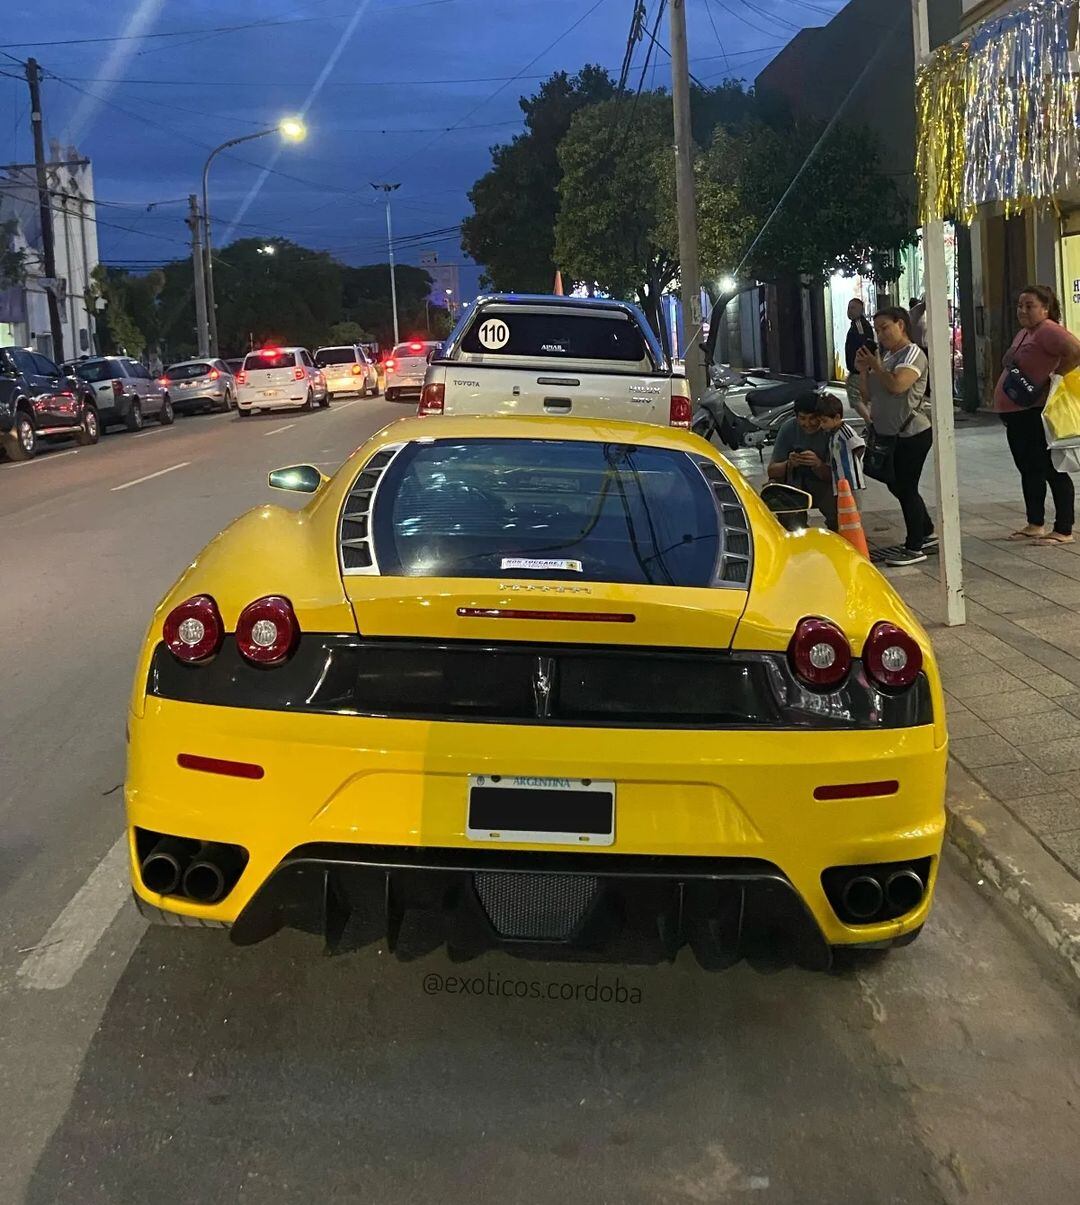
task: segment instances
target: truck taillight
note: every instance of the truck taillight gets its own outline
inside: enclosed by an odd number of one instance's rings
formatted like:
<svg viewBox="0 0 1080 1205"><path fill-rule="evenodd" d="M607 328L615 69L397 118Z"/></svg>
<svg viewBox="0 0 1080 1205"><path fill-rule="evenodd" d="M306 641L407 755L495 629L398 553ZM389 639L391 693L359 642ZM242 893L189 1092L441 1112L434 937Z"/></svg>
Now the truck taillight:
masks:
<svg viewBox="0 0 1080 1205"><path fill-rule="evenodd" d="M692 408L688 385L684 379L673 379L669 413L669 425L676 428L687 429L691 428Z"/></svg>
<svg viewBox="0 0 1080 1205"><path fill-rule="evenodd" d="M424 385L417 411L418 416L427 416L440 414L444 413L445 389L444 383Z"/></svg>

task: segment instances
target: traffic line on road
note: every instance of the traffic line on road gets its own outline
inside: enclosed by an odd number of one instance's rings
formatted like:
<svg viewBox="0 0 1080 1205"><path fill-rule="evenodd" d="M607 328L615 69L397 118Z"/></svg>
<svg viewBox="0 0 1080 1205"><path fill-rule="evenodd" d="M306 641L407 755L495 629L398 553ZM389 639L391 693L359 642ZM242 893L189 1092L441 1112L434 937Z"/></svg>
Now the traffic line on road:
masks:
<svg viewBox="0 0 1080 1205"><path fill-rule="evenodd" d="M191 462L183 462L111 488L110 492L116 492L153 479L185 467L189 467Z"/></svg>
<svg viewBox="0 0 1080 1205"><path fill-rule="evenodd" d="M265 436L272 436L283 432L293 428L297 424L291 423L286 425L264 433Z"/></svg>
<svg viewBox="0 0 1080 1205"><path fill-rule="evenodd" d="M13 468L28 467L35 464L46 464L51 462L64 456L78 454L79 449L70 449L65 451L52 454L43 458L35 458L31 460L15 463L9 467Z"/></svg>
<svg viewBox="0 0 1080 1205"><path fill-rule="evenodd" d="M133 438L142 438L150 435L161 434L170 431L175 431L176 427L159 427L157 428L143 431L133 436Z"/></svg>
<svg viewBox="0 0 1080 1205"><path fill-rule="evenodd" d="M125 831L104 856L15 973L25 988L39 990L56 990L67 986L94 949L127 900L130 889L128 878L128 839Z"/></svg>
<svg viewBox="0 0 1080 1205"><path fill-rule="evenodd" d="M357 404L361 399L355 398L342 404L336 404L331 408L335 411L341 411L352 406Z"/></svg>

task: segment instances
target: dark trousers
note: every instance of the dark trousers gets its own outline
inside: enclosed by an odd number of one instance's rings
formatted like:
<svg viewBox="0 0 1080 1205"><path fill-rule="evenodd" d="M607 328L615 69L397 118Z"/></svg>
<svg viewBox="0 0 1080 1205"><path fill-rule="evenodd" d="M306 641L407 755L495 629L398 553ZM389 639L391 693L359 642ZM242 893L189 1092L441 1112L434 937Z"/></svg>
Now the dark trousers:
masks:
<svg viewBox="0 0 1080 1205"><path fill-rule="evenodd" d="M809 493L813 500L813 505L824 517L828 528L835 532L839 530L837 499L833 491L832 479L823 480L815 475L810 468L799 468L793 473L789 471L788 483Z"/></svg>
<svg viewBox="0 0 1080 1205"><path fill-rule="evenodd" d="M886 487L900 503L906 527L905 548L914 551L920 551L925 540L934 533L934 525L919 491L919 482L924 465L932 445L932 429L928 429L910 437L900 437L897 441L894 458L895 481Z"/></svg>
<svg viewBox="0 0 1080 1205"><path fill-rule="evenodd" d="M1016 467L1020 473L1028 524L1042 527L1045 522L1046 489L1049 484L1056 510L1054 530L1061 534L1071 534L1074 522L1074 485L1069 475L1054 469L1042 422L1042 408L1033 407L1000 415L1005 426L1007 439Z"/></svg>

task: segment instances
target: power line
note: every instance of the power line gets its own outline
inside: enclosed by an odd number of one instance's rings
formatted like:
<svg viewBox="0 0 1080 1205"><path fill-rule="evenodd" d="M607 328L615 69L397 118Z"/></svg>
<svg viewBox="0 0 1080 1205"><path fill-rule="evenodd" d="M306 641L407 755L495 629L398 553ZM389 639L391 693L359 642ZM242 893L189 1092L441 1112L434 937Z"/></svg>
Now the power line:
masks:
<svg viewBox="0 0 1080 1205"><path fill-rule="evenodd" d="M721 37L716 23L711 4L711 0L704 0L705 8L707 15L715 37L725 60L726 69L730 72L731 67L727 52Z"/></svg>

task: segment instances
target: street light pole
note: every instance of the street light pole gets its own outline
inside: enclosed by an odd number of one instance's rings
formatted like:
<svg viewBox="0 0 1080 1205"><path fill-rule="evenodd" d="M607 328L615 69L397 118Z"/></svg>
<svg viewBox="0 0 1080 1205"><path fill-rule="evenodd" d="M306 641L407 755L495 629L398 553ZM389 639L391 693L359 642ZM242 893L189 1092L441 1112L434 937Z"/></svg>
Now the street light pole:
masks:
<svg viewBox="0 0 1080 1205"><path fill-rule="evenodd" d="M372 183L371 188L385 192L386 199L386 219L390 273L394 339L395 345L400 341L396 285L396 277L392 230L390 193L400 187L400 183Z"/></svg>
<svg viewBox="0 0 1080 1205"><path fill-rule="evenodd" d="M213 279L213 262L211 220L208 197L208 179L210 166L216 156L228 148L277 133L292 141L302 140L306 134L305 126L298 119L286 118L276 126L228 140L213 149L205 161L202 177L202 191L204 242L203 247L208 318L208 327L205 333L206 341L211 355L216 357L219 353L216 308ZM203 339L203 332L200 332L200 346Z"/></svg>
<svg viewBox="0 0 1080 1205"><path fill-rule="evenodd" d="M198 208L198 199L192 193L189 197L189 217L187 221L192 237L192 254L195 295L198 354L205 357L210 355L207 319L207 311L205 287L205 264L203 256L201 233L202 220Z"/></svg>
<svg viewBox="0 0 1080 1205"><path fill-rule="evenodd" d="M682 351L691 397L696 400L703 395L705 384L705 371L700 352L702 323L695 193L692 158L688 56L686 31L685 0L670 0L670 37L676 168L677 217L684 337Z"/></svg>

